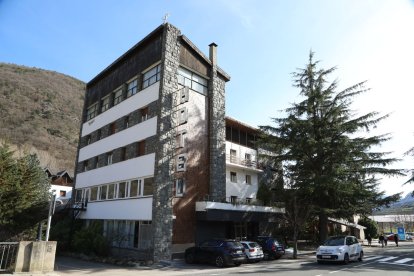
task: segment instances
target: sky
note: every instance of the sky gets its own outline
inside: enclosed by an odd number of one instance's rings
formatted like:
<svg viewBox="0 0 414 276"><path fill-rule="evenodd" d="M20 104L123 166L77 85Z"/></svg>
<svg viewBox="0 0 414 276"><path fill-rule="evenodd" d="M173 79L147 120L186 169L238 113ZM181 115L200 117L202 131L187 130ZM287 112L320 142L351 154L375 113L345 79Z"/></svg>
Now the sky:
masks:
<svg viewBox="0 0 414 276"><path fill-rule="evenodd" d="M168 14L168 22L176 26L202 51L208 56L208 45L214 41L218 46L218 63L232 78L226 85L226 115L254 126L271 124L271 118L284 116L283 110L300 100L298 89L292 86L292 72L305 66L310 51L315 51L315 57L323 68L338 67L331 77L339 82L338 91L361 81L367 81L368 92L354 99L353 108L358 115L377 110L381 115L390 114L389 118L379 124L370 135L389 133L394 138L382 145L380 150L392 152L390 156L401 159L393 168L414 169L414 157L404 157L404 153L414 146L413 102L414 58L414 0L196 0L58 0L0 0L0 61L61 72L87 82L162 23L164 15ZM380 189L389 194L414 191L414 184L401 186L408 177L382 178Z"/></svg>

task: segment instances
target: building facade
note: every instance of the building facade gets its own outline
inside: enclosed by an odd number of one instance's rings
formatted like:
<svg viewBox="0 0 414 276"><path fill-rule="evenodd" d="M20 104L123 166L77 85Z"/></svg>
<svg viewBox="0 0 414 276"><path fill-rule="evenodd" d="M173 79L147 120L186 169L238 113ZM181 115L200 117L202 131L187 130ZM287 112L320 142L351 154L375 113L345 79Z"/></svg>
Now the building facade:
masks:
<svg viewBox="0 0 414 276"><path fill-rule="evenodd" d="M257 175L261 171L249 163L238 164L226 160L227 148L236 148L236 143L226 142L226 121L237 125L236 120L225 119L225 84L231 77L217 66L217 44L211 43L209 57L205 56L194 44L175 27L167 23L161 25L100 73L87 84L77 158L75 184L75 201L88 203L78 217L87 223L98 223L102 225L103 233L115 247L129 249L134 255L142 252L155 261L166 260L202 239L213 236L231 237L236 234L234 230L244 217L234 218L234 214L256 213L260 215L246 221L255 226L242 226L258 230L258 219L263 219L263 214L275 214L281 211L273 208L252 205L257 191ZM244 145L246 141L238 144L239 153L254 162L257 155L251 154L254 148ZM238 172L240 177L245 170L250 172L243 177L247 183L231 181L231 173ZM208 214L218 213L227 216L226 222ZM250 201L249 205L241 205L241 200ZM225 170L230 164L234 165L232 171Z"/></svg>

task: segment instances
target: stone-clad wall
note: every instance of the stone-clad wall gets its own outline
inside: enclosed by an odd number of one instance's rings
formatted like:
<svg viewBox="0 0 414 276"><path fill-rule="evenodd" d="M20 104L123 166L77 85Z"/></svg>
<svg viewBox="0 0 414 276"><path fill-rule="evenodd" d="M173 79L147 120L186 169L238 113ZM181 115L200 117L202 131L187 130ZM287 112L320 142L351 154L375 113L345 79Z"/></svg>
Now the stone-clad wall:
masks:
<svg viewBox="0 0 414 276"><path fill-rule="evenodd" d="M172 194L174 161L175 143L175 126L177 121L173 106L174 104L174 93L178 88L177 77L176 77L179 64L179 59L180 45L178 39L180 32L178 29L167 23L164 28L161 67L161 77L159 101L159 109L157 131L159 139L156 150L155 179L154 183L153 204L152 224L153 228L153 258L155 262L171 259L172 235L173 221Z"/></svg>
<svg viewBox="0 0 414 276"><path fill-rule="evenodd" d="M225 200L226 194L226 182L225 147L225 81L217 76L217 67L214 63L211 72L211 78L209 84L209 101L210 105L209 110L210 114L209 122L210 156L210 200L219 201Z"/></svg>

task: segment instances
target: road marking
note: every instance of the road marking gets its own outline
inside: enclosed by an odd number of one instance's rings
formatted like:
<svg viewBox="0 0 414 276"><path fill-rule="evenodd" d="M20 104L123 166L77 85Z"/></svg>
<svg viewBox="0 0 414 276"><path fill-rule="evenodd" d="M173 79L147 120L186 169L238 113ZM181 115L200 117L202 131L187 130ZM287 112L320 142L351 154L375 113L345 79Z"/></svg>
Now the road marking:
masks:
<svg viewBox="0 0 414 276"><path fill-rule="evenodd" d="M397 258L399 257L390 257L386 258L383 259L377 261L379 262L386 262Z"/></svg>
<svg viewBox="0 0 414 276"><path fill-rule="evenodd" d="M363 258L364 261L368 261L384 257L385 256L379 255L378 256L374 256L366 257Z"/></svg>
<svg viewBox="0 0 414 276"><path fill-rule="evenodd" d="M404 263L414 260L413 258L406 258L393 262L396 263L400 264Z"/></svg>

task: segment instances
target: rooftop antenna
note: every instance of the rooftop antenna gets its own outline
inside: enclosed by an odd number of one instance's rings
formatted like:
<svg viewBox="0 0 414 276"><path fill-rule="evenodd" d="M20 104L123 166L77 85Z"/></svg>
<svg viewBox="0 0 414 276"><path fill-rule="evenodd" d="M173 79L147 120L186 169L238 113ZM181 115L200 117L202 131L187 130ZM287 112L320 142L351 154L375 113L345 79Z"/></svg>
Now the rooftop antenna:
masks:
<svg viewBox="0 0 414 276"><path fill-rule="evenodd" d="M162 19L163 19L163 24L167 23L168 17L169 17L169 13L166 13Z"/></svg>

